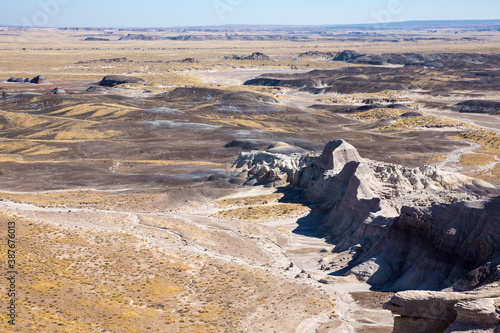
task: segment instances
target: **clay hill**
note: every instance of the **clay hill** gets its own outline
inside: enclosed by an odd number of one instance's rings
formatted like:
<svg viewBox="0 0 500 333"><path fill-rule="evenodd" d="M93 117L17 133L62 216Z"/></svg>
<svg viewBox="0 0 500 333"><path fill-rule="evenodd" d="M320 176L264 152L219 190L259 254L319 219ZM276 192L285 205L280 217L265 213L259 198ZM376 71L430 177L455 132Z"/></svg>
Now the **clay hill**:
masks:
<svg viewBox="0 0 500 333"><path fill-rule="evenodd" d="M223 59L227 60L229 59L236 60L243 60L262 61L270 61L271 59L270 57L260 52L255 52L251 54L252 55L242 57L237 55L233 55L232 57L226 57Z"/></svg>
<svg viewBox="0 0 500 333"><path fill-rule="evenodd" d="M152 41L165 39L162 37L153 35L135 34L129 34L125 36L119 38L120 41L129 40L133 40Z"/></svg>
<svg viewBox="0 0 500 333"><path fill-rule="evenodd" d="M372 54L364 54L351 50L345 50L334 56L332 60L357 64L380 65L386 65L391 64L395 65L416 66L439 67L458 68L462 67L493 68L497 68L500 63L500 57L496 54L480 54L458 53L441 53L431 54L409 53L391 53L378 55Z"/></svg>
<svg viewBox="0 0 500 333"><path fill-rule="evenodd" d="M302 57L321 58L329 58L331 59L335 57L336 56L335 54L331 52L315 51L306 51L308 52L300 53L298 56L302 58Z"/></svg>
<svg viewBox="0 0 500 333"><path fill-rule="evenodd" d="M472 90L481 92L490 91L497 91L500 87L499 81L489 75L494 75L495 71L486 69L484 65L469 62L463 65L437 66L433 67L417 66L392 67L366 66L346 67L330 70L314 70L305 73L289 74L264 74L246 81L244 85L261 86L275 86L291 88L315 94L334 93L344 94L359 93L374 93L386 90L411 90L415 91L422 90L427 91L428 94L445 96L456 91ZM453 78L449 80L442 80L443 76ZM491 61L498 61L499 56L490 56L496 59ZM485 57L484 62L490 63Z"/></svg>
<svg viewBox="0 0 500 333"><path fill-rule="evenodd" d="M146 81L140 78L132 77L120 75L107 75L109 76L105 76L100 82L99 85L102 86L112 87L123 84L130 83L141 83Z"/></svg>
<svg viewBox="0 0 500 333"><path fill-rule="evenodd" d="M395 332L442 332L453 324L457 327L480 327L485 323L498 329L500 322L499 312L500 250L500 186L455 173L443 171L433 165L411 168L362 158L353 146L342 140L334 140L326 145L320 156L310 153L286 155L260 151L242 152L233 166L232 172L238 175L248 185L288 185L288 189L295 193L293 199L307 204L324 215L323 226L328 232L328 240L335 245L334 252L347 252L352 255L348 267L331 274L354 275L375 287L394 291L415 289L428 291L399 292L386 307L401 316L396 319ZM323 269L334 272L336 268L324 263ZM438 292L447 288L448 293Z"/></svg>

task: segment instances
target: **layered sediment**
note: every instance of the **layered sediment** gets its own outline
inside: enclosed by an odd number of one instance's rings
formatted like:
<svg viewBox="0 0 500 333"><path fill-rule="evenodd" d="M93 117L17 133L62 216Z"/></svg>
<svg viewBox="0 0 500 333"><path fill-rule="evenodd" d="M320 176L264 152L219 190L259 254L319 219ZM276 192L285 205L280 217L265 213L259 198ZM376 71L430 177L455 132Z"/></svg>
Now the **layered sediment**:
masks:
<svg viewBox="0 0 500 333"><path fill-rule="evenodd" d="M303 154L284 155L258 151L242 153L233 167L247 180L246 184L288 184L291 188L301 191L304 202L325 212L323 225L328 231L329 241L335 245L335 252L352 251L356 252L346 272L377 287L393 291L417 289L435 291L417 291L398 293L386 307L401 316L396 322L396 332L443 332L453 325L463 327L483 322L493 326L498 325L498 294L476 290L494 287L500 279L500 186L456 173L444 171L435 166L408 168L398 165L363 159L353 146L342 140L335 140L326 145L321 155ZM435 292L449 287L448 292ZM482 316L489 319L482 322Z"/></svg>

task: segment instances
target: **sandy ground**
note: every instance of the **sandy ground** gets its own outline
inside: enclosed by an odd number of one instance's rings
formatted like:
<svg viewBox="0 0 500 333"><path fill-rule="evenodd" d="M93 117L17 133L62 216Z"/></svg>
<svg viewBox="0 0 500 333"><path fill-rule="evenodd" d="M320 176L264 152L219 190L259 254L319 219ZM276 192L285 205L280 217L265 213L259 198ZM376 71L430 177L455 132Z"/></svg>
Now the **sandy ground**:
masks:
<svg viewBox="0 0 500 333"><path fill-rule="evenodd" d="M170 212L160 212L150 213L93 209L59 208L44 208L29 204L0 201L1 211L11 211L29 220L49 222L62 229L81 229L90 231L123 232L139 237L152 246L157 246L168 252L172 251L205 256L218 260L235 263L256 269L271 271L275 276L282 279L301 283L326 293L336 300L335 310L339 318L330 319L328 312L310 318L300 324L295 331L300 333L319 332L362 332L368 329L376 329L381 332L390 332L394 320L389 312L373 306L369 308L353 299L350 293L359 292L371 293L369 285L359 282L352 278L334 277L321 270L318 261L331 254L332 245L328 244L321 235L314 220L298 223L296 218L287 218L270 221L265 220L257 221L225 220L212 216L220 208L215 205L189 206ZM275 190L254 188L249 191L245 189L230 197L269 194ZM169 225L160 227L154 225L149 221L167 219L174 222ZM323 279L329 279L328 284L317 282Z"/></svg>

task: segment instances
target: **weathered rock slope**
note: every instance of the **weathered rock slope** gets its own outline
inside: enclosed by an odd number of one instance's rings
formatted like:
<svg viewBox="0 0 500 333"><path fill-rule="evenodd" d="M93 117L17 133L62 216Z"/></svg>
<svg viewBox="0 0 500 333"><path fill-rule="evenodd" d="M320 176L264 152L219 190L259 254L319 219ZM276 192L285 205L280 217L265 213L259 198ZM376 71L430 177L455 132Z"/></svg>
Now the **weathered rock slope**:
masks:
<svg viewBox="0 0 500 333"><path fill-rule="evenodd" d="M363 159L353 146L342 140L335 140L326 145L321 155L317 157L311 154L297 154L287 155L258 151L242 153L233 166L249 184L289 184L294 189L301 190L304 201L325 212L324 224L336 252L347 251L356 252L345 274L353 274L375 286L391 290L405 290L416 289L439 290L448 287L448 292L417 291L398 293L385 307L402 316L396 320L395 332L450 332L478 325L487 329L498 329L499 319L498 282L500 278L500 194L498 186L456 173L443 171L434 166L424 166L412 169L397 165Z"/></svg>
<svg viewBox="0 0 500 333"><path fill-rule="evenodd" d="M304 200L319 207L327 214L323 225L328 229L330 241L336 245L336 251L345 251L355 246L363 250L352 263L350 273L375 285L398 290L413 289L432 289L450 286L471 271L491 260L500 249L500 239L495 238L495 228L500 227L500 198L489 202L482 200L500 193L497 186L456 173L443 171L434 166L424 166L412 169L397 165L362 159L353 146L342 140L336 140L327 144L319 157L309 154L297 154L287 155L258 151L241 154L234 166L247 180L246 184L290 183L293 188L302 190Z"/></svg>

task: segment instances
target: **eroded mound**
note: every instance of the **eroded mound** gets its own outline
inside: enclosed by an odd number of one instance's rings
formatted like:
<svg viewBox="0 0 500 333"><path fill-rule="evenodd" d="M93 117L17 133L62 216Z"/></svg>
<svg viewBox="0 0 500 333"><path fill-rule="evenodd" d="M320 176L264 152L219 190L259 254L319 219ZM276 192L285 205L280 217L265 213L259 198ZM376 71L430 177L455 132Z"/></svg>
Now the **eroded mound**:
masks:
<svg viewBox="0 0 500 333"><path fill-rule="evenodd" d="M460 112L471 113L483 113L495 115L500 115L500 102L496 101L478 100L470 100L461 102L456 105L460 107Z"/></svg>
<svg viewBox="0 0 500 333"><path fill-rule="evenodd" d="M478 91L482 93L486 91L497 91L500 87L498 81L486 76L477 76L475 71L460 66L454 67L439 66L435 64L431 66L421 67L416 66L394 67L375 67L371 66L361 67L347 67L331 70L314 70L306 73L282 75L264 74L256 78L246 81L245 85L277 86L297 89L315 94L326 93L339 93L343 94L360 93L375 93L390 90L406 91L404 90L426 91L430 94L443 95L455 91ZM373 65L371 61L367 63Z"/></svg>
<svg viewBox="0 0 500 333"><path fill-rule="evenodd" d="M141 83L146 81L140 78L132 77L131 77L120 75L107 75L109 76L105 76L100 82L99 85L102 86L112 87L123 84L130 83Z"/></svg>

